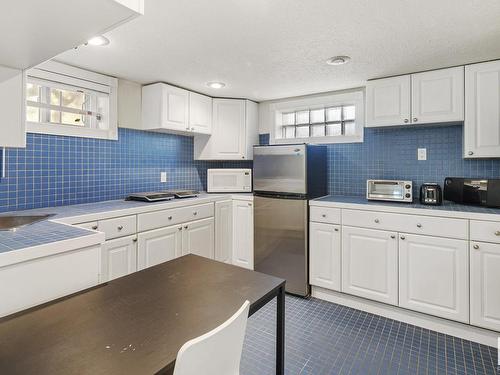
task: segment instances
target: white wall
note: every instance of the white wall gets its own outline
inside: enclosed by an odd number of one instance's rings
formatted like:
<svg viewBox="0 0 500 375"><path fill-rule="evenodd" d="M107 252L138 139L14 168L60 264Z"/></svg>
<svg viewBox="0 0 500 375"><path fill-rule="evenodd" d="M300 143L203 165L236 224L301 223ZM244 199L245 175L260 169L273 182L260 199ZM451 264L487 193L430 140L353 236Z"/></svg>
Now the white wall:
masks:
<svg viewBox="0 0 500 375"><path fill-rule="evenodd" d="M141 84L135 82L119 79L118 82L118 126L124 128L141 129L141 114L142 88Z"/></svg>

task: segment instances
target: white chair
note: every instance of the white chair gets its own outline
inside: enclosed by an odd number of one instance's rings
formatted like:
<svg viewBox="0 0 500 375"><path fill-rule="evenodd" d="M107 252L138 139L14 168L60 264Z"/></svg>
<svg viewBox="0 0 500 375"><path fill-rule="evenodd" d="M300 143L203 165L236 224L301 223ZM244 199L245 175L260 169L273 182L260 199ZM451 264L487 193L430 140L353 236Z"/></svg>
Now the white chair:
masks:
<svg viewBox="0 0 500 375"><path fill-rule="evenodd" d="M250 302L246 301L234 315L221 325L209 332L187 342L182 346L177 355L174 371L174 375L238 375L249 310Z"/></svg>

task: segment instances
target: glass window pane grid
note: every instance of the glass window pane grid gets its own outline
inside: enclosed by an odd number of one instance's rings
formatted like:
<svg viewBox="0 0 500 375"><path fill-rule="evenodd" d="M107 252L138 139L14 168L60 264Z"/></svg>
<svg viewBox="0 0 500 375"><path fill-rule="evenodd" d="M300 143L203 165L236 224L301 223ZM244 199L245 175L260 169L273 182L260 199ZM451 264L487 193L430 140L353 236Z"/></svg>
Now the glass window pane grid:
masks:
<svg viewBox="0 0 500 375"><path fill-rule="evenodd" d="M355 135L355 105L343 105L330 107L305 110L300 110L293 112L287 112L282 114L283 122L282 134L284 138L290 139L293 138L304 138L328 136L351 136ZM323 121L316 121L321 118ZM307 117L308 122L305 121Z"/></svg>

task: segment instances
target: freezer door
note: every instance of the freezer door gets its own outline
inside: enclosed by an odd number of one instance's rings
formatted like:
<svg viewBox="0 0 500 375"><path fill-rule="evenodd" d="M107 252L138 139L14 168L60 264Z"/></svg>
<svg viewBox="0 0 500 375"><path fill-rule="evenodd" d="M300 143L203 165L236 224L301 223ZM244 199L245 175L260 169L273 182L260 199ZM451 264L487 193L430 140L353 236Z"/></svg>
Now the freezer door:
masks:
<svg viewBox="0 0 500 375"><path fill-rule="evenodd" d="M254 148L254 160L253 164L254 180L254 191L303 194L307 194L306 163L306 149L305 145L286 145L282 146L259 146Z"/></svg>
<svg viewBox="0 0 500 375"><path fill-rule="evenodd" d="M307 200L273 198L254 196L254 270L282 278L286 280L286 291L303 297L309 294L308 275L308 244L307 229L308 211Z"/></svg>

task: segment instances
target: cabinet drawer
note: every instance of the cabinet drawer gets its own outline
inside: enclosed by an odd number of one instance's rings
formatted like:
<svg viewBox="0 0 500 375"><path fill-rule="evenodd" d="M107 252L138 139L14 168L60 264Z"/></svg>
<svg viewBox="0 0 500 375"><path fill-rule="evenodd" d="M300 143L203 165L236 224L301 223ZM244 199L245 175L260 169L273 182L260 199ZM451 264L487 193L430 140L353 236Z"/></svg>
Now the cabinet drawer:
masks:
<svg viewBox="0 0 500 375"><path fill-rule="evenodd" d="M470 236L471 240L489 242L500 243L500 222L496 222L482 221L470 220Z"/></svg>
<svg viewBox="0 0 500 375"><path fill-rule="evenodd" d="M112 219L100 220L98 223L98 231L105 233L106 240L122 237L134 234L136 233L136 218L135 214L130 216L121 217Z"/></svg>
<svg viewBox="0 0 500 375"><path fill-rule="evenodd" d="M210 217L214 216L214 204L211 203L191 206L165 210L141 214L138 215L138 232L165 227L181 223Z"/></svg>
<svg viewBox="0 0 500 375"><path fill-rule="evenodd" d="M326 223L335 224L340 224L341 220L341 210L337 208L322 207L312 206L310 209L310 221Z"/></svg>
<svg viewBox="0 0 500 375"><path fill-rule="evenodd" d="M468 225L467 220L413 215L379 212L355 210L348 210L346 209L342 211L342 221L343 225L387 230L401 232L452 238L463 239L467 239L468 235Z"/></svg>

